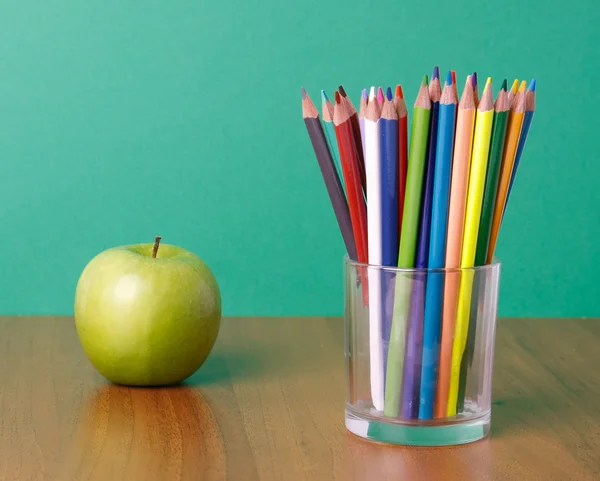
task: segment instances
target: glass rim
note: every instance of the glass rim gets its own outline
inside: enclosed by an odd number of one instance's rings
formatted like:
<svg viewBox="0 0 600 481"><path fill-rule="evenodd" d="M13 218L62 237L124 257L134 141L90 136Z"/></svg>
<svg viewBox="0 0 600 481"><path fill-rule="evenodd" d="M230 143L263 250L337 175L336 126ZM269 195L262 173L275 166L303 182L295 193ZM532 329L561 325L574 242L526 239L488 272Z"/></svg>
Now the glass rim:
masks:
<svg viewBox="0 0 600 481"><path fill-rule="evenodd" d="M343 259L345 264L351 266L365 268L372 270L376 270L400 273L408 274L421 273L446 273L472 271L477 272L492 271L501 268L501 262L497 257L493 257L492 263L481 266L469 267L447 268L402 268L394 266L386 266L374 264L364 263L352 260L346 253Z"/></svg>

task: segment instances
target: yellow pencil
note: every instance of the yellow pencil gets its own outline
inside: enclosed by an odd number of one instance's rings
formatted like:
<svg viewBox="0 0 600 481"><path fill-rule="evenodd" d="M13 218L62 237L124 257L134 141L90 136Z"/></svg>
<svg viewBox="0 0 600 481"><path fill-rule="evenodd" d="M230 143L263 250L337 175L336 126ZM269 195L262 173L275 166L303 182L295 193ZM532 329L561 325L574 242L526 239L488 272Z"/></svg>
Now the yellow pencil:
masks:
<svg viewBox="0 0 600 481"><path fill-rule="evenodd" d="M461 257L461 268L469 268L474 266L481 211L486 177L488 159L494 112L494 106L492 90L492 79L488 78L477 110L467 197L467 203ZM459 296L452 351L450 383L448 402L448 417L456 415L459 382L461 363L466 344L469 320L473 274L473 270L465 270L461 276L459 291Z"/></svg>

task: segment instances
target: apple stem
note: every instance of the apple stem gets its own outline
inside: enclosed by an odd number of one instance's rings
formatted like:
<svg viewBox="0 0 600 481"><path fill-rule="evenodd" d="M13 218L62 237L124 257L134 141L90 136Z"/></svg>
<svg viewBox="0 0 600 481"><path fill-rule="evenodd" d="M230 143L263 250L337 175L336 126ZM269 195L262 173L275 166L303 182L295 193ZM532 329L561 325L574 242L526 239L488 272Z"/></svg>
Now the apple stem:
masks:
<svg viewBox="0 0 600 481"><path fill-rule="evenodd" d="M155 258L157 257L157 253L159 248L160 240L161 242L161 236L156 236L154 246L153 245L152 257Z"/></svg>

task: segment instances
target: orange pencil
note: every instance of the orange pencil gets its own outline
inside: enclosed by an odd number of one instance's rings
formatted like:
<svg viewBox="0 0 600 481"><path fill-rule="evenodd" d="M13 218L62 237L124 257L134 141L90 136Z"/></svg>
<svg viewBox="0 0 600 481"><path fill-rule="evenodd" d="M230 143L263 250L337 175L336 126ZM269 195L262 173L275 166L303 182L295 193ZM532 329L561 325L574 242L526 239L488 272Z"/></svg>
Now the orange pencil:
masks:
<svg viewBox="0 0 600 481"><path fill-rule="evenodd" d="M507 100L509 106L512 107L514 98L517 92L519 85L519 80L515 79L510 90L508 91Z"/></svg>
<svg viewBox="0 0 600 481"><path fill-rule="evenodd" d="M473 133L476 111L473 93L472 76L468 76L458 108L452 171L445 264L446 268L460 268L468 182L469 176ZM438 383L434 413L434 418L443 418L447 416L447 408L451 368L454 329L457 307L458 292L460 284L460 272L447 272L445 282L439 369L438 374Z"/></svg>
<svg viewBox="0 0 600 481"><path fill-rule="evenodd" d="M346 102L344 102L337 91L335 97L334 116L333 120L340 153L343 174L345 182L352 226L356 244L358 261L362 263L368 263L367 250L367 212L362 190L358 155L352 125L350 119L350 112Z"/></svg>
<svg viewBox="0 0 600 481"><path fill-rule="evenodd" d="M521 130L526 108L526 97L525 93L526 83L527 82L523 81L519 90L515 95L509 116L503 156L495 206L486 263L491 263L496 245L501 224L509 186L512 173Z"/></svg>

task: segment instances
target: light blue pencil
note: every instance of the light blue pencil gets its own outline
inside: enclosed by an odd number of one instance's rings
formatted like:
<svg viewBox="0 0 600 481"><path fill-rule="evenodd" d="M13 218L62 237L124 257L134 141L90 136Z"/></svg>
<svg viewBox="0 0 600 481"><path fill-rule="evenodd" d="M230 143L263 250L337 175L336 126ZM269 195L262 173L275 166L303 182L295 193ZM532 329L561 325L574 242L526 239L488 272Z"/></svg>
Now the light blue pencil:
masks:
<svg viewBox="0 0 600 481"><path fill-rule="evenodd" d="M448 72L447 80L443 90L440 102L433 193L428 269L444 268L445 258L453 151L457 104L456 90L452 85L452 72ZM423 354L421 372L419 412L419 419L432 419L433 415L439 366L441 328L443 308L444 278L443 272L430 272L427 280L425 301L423 343Z"/></svg>

